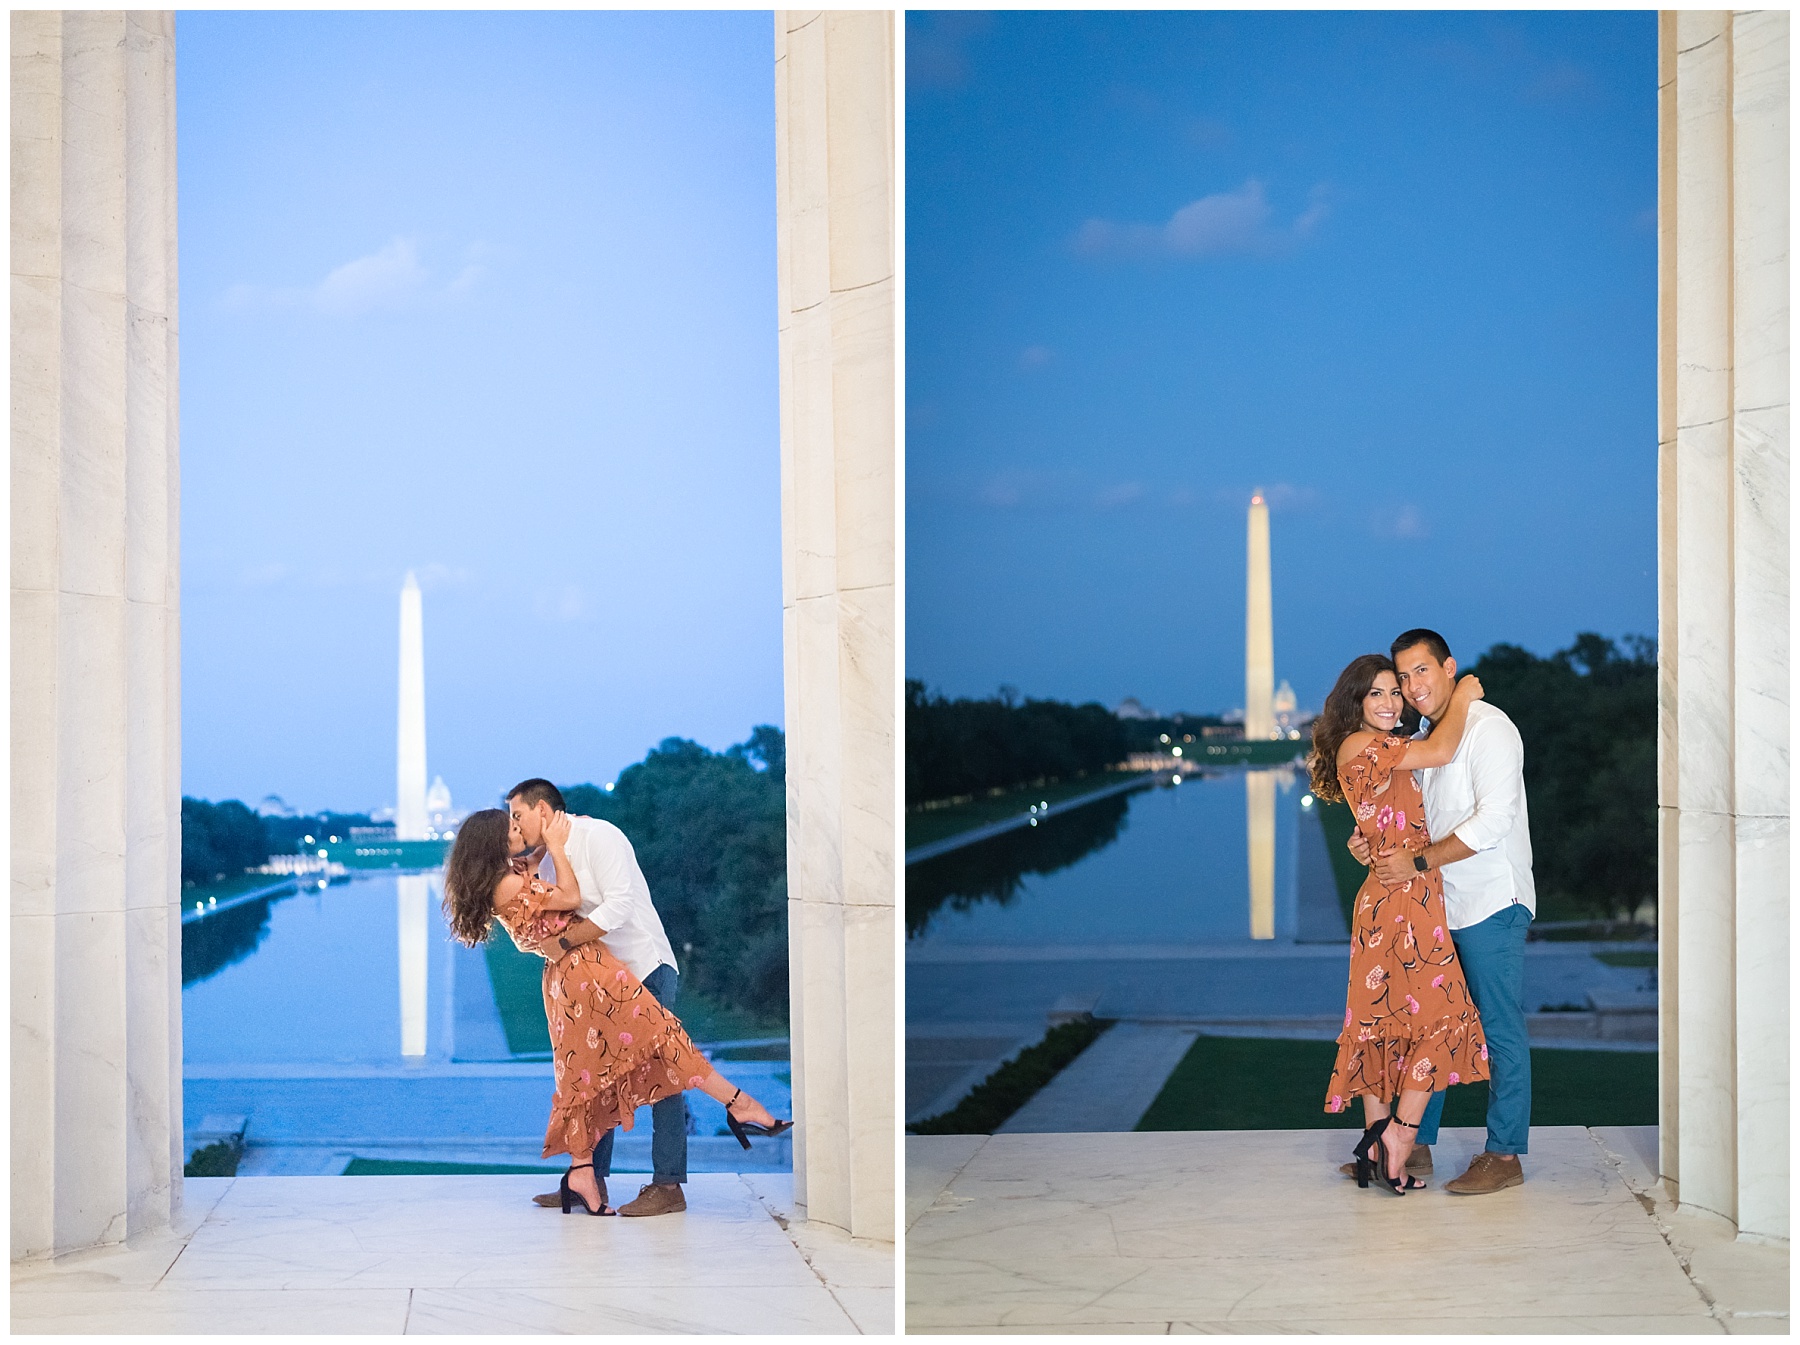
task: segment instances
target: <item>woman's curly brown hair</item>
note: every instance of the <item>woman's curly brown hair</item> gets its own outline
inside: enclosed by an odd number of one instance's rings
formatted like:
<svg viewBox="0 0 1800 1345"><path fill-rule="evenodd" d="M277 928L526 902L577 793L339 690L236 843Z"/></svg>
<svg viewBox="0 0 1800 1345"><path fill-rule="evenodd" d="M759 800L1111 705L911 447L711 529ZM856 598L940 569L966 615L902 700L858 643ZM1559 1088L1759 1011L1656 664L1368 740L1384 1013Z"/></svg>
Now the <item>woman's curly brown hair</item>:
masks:
<svg viewBox="0 0 1800 1345"><path fill-rule="evenodd" d="M1381 672L1395 673L1395 664L1383 654L1365 654L1354 659L1339 676L1312 728L1313 747L1306 760L1314 795L1328 802L1341 802L1344 796L1338 778L1337 753L1347 737L1363 728L1362 701Z"/></svg>
<svg viewBox="0 0 1800 1345"><path fill-rule="evenodd" d="M510 867L510 814L498 809L483 809L469 815L461 825L445 869L442 911L454 937L471 948L486 942L494 917L494 894L499 883Z"/></svg>

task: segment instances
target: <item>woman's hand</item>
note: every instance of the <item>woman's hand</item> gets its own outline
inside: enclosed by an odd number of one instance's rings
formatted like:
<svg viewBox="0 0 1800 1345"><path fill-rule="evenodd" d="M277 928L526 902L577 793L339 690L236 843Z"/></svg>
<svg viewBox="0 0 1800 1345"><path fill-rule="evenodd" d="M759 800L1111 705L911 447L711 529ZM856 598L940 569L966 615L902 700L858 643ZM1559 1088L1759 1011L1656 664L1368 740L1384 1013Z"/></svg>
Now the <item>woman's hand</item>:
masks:
<svg viewBox="0 0 1800 1345"><path fill-rule="evenodd" d="M553 852L561 852L572 832L572 821L566 812L556 810L544 828L544 838L547 846Z"/></svg>
<svg viewBox="0 0 1800 1345"><path fill-rule="evenodd" d="M1478 677L1472 674L1468 674L1460 677L1452 695L1469 701L1484 700L1484 691Z"/></svg>

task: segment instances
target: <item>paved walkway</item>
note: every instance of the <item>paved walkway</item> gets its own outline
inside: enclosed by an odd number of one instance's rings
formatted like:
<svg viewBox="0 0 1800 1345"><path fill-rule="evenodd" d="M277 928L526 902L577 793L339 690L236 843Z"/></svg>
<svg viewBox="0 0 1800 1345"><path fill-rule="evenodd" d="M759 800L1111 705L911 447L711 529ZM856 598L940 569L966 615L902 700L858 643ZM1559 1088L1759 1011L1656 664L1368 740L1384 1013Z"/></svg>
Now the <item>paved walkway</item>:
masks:
<svg viewBox="0 0 1800 1345"><path fill-rule="evenodd" d="M249 1121L243 1175L321 1175L341 1172L351 1157L537 1165L554 1084L547 1063L427 1064L416 1066L219 1065L190 1067L183 1084L188 1153L207 1137L213 1118L244 1117ZM732 1138L719 1136L725 1122L722 1104L690 1091L690 1172L792 1171L792 1136L756 1142L748 1154ZM779 1077L790 1070L784 1061L727 1061L723 1071L781 1116L791 1114L791 1088ZM615 1171L649 1171L650 1109L645 1107L615 1143Z"/></svg>
<svg viewBox="0 0 1800 1345"><path fill-rule="evenodd" d="M1083 1332L1376 1333L1787 1333L1787 1248L1738 1244L1722 1222L1673 1210L1644 1161L1654 1150L1654 1129L1534 1128L1525 1186L1479 1198L1452 1197L1436 1187L1403 1199L1357 1187L1335 1172L1347 1140L1344 1131L1233 1132L915 1137L907 1139L907 1328L910 1333ZM1443 1131L1435 1154L1440 1172L1460 1171L1482 1136L1473 1129ZM1410 1264L1422 1270L1410 1279L1387 1272ZM1369 1261L1378 1246L1382 1271Z"/></svg>
<svg viewBox="0 0 1800 1345"><path fill-rule="evenodd" d="M189 1179L186 1208L176 1230L123 1247L13 1265L10 1322L14 1333L345 1334L452 1333L892 1333L894 1326L894 1248L792 1220L792 1178L774 1174L715 1174L690 1182L686 1213L649 1219L567 1217L528 1204L543 1179L533 1176Z"/></svg>
<svg viewBox="0 0 1800 1345"><path fill-rule="evenodd" d="M1157 1097L1168 1078L1198 1036L1197 1028L1125 1022L1106 1030L1000 1128L1001 1134L1131 1131Z"/></svg>
<svg viewBox="0 0 1800 1345"><path fill-rule="evenodd" d="M1028 810L1015 816L975 827L907 850L904 856L905 865L910 865L1028 825L1034 825L1047 818L1117 794L1147 787L1153 783L1154 777L1146 773L1141 773L1041 809L1033 808L1028 804Z"/></svg>

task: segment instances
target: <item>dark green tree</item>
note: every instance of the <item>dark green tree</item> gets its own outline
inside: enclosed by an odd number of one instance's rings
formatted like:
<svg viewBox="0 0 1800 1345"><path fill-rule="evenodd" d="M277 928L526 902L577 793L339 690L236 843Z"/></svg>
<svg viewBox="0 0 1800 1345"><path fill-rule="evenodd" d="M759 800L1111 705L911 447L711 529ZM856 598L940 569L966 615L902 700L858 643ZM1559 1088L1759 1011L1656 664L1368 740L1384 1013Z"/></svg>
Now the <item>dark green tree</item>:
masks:
<svg viewBox="0 0 1800 1345"><path fill-rule="evenodd" d="M1543 658L1512 644L1496 644L1465 670L1481 676L1487 699L1507 713L1521 732L1540 920L1604 918L1626 914L1656 894L1656 658L1654 641L1632 636L1619 643L1586 631L1567 648Z"/></svg>
<svg viewBox="0 0 1800 1345"><path fill-rule="evenodd" d="M205 884L266 863L270 854L269 841L262 818L239 801L229 800L216 804L184 796L181 807L181 871L183 884Z"/></svg>
<svg viewBox="0 0 1800 1345"><path fill-rule="evenodd" d="M923 681L906 680L906 801L908 805L1102 770L1128 756L1124 727L1115 715L1097 703L1073 705L1051 700L1019 700L1009 687L993 699L952 699L929 694Z"/></svg>
<svg viewBox="0 0 1800 1345"><path fill-rule="evenodd" d="M759 1017L778 1020L786 1017L788 978L784 734L777 728L759 725L746 741L718 754L684 738L666 738L639 763L625 769L610 792L588 784L562 787L571 812L603 818L620 827L630 840L682 966L684 982L719 1001Z"/></svg>

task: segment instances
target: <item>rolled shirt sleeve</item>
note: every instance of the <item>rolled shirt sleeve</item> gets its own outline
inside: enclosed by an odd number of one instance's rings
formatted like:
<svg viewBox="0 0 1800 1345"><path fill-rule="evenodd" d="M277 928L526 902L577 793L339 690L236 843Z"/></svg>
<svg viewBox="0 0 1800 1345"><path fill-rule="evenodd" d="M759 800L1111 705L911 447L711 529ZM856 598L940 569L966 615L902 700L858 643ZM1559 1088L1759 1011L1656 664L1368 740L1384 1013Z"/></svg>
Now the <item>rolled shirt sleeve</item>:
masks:
<svg viewBox="0 0 1800 1345"><path fill-rule="evenodd" d="M626 923L634 910L633 876L636 868L635 857L628 840L620 836L618 844L606 844L606 838L596 829L588 829L584 831L581 857L574 859L583 902L592 901L595 905L586 913L588 919L603 931L615 930Z"/></svg>
<svg viewBox="0 0 1800 1345"><path fill-rule="evenodd" d="M1468 750L1467 760L1474 799L1473 813L1455 828L1453 833L1477 853L1494 849L1511 833L1520 816L1524 801L1522 773L1523 747L1520 734L1508 718L1485 719L1474 729L1485 738L1477 750Z"/></svg>

